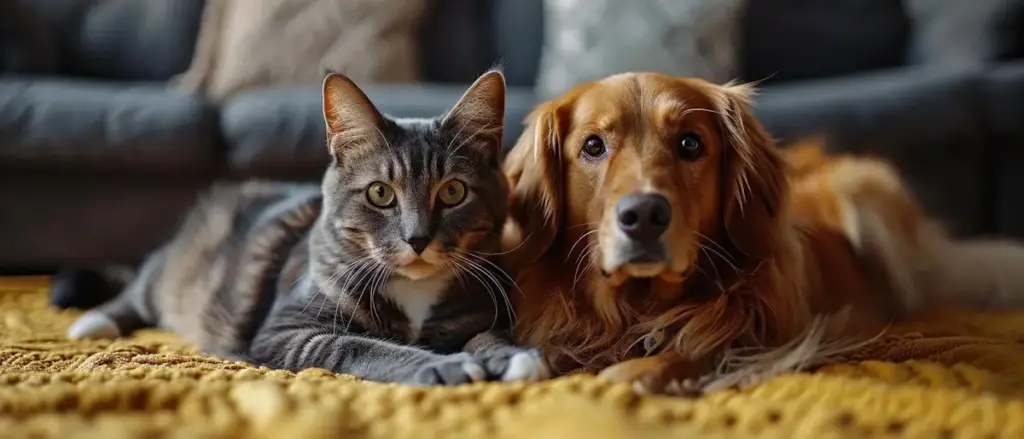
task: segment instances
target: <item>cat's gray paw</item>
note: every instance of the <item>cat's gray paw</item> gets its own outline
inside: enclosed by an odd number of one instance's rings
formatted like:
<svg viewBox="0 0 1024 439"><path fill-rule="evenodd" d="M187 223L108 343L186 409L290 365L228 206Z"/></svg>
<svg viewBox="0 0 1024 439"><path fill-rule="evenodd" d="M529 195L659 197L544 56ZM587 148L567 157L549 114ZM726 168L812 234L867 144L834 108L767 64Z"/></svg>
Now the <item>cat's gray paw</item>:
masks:
<svg viewBox="0 0 1024 439"><path fill-rule="evenodd" d="M506 382L517 381L537 381L550 378L551 372L540 351L536 349L513 347L508 347L491 352L482 359L486 368L489 378Z"/></svg>
<svg viewBox="0 0 1024 439"><path fill-rule="evenodd" d="M410 384L423 386L444 385L456 385L482 381L487 378L487 373L480 361L465 352L446 356L441 359L421 367L414 375Z"/></svg>

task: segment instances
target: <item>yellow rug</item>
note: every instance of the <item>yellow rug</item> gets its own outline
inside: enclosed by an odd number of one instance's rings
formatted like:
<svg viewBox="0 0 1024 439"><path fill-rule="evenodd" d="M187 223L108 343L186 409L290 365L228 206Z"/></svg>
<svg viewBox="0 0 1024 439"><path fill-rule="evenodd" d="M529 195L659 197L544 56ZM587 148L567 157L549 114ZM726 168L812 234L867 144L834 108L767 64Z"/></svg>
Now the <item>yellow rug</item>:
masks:
<svg viewBox="0 0 1024 439"><path fill-rule="evenodd" d="M48 438L311 438L588 438L872 438L876 437L965 438L1024 438L1024 344L1024 314L979 316L948 314L936 317L943 322L904 327L900 333L920 333L886 338L860 352L847 364L828 367L814 373L783 376L745 392L720 392L696 400L635 396L624 386L607 385L591 377L575 376L532 385L481 384L454 388L419 389L364 382L316 369L296 374L204 357L166 333L149 331L118 341L70 342L62 336L77 312L49 309L45 278L0 278L0 438Z"/></svg>

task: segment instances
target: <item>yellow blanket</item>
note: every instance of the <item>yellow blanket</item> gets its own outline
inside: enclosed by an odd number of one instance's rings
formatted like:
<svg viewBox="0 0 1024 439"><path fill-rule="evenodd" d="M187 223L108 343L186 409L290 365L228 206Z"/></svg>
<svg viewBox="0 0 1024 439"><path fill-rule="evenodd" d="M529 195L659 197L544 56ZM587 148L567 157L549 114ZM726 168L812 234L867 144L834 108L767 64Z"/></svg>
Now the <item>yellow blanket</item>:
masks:
<svg viewBox="0 0 1024 439"><path fill-rule="evenodd" d="M1024 335L1024 314L979 316L946 313L933 322L898 329L902 336L890 336L864 349L846 364L826 367L814 373L785 375L749 390L721 392L695 400L634 396L626 386L612 386L587 376L574 376L537 384L483 384L452 388L420 389L364 382L315 369L296 374L204 357L172 336L152 330L118 341L70 342L62 334L78 313L48 309L45 279L0 279L0 437L93 437L102 439L146 437L213 438L316 438L339 437L373 438L436 437L497 438L812 438L924 437L939 438L1024 438L1024 347L1016 342Z"/></svg>

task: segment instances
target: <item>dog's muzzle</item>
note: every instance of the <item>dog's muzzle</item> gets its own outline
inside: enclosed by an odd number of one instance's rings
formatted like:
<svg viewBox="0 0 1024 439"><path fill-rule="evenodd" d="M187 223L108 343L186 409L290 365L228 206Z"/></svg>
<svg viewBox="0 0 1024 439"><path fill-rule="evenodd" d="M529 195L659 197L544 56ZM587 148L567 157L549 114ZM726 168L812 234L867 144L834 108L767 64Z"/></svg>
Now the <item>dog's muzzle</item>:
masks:
<svg viewBox="0 0 1024 439"><path fill-rule="evenodd" d="M617 226L629 242L626 246L626 263L650 263L664 261L667 256L662 239L671 221L671 206L669 202L663 195L650 193L624 195L616 204L616 214Z"/></svg>

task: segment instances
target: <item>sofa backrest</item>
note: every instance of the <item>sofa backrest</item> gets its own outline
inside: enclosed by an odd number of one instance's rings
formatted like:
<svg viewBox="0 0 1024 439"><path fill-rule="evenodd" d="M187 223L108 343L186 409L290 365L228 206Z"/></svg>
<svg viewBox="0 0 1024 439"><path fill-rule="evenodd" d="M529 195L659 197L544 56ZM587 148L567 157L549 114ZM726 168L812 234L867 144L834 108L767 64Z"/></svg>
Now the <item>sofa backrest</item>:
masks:
<svg viewBox="0 0 1024 439"><path fill-rule="evenodd" d="M487 69L497 64L503 65L507 82L514 86L529 86L533 84L537 73L543 36L543 0L432 0L421 33L421 59L425 81L463 83L470 81Z"/></svg>
<svg viewBox="0 0 1024 439"><path fill-rule="evenodd" d="M740 55L741 79L779 81L838 75L904 64L911 24L899 0L758 0L749 2L743 19ZM205 0L5 0L19 2L36 10L56 43L60 67L58 74L118 80L165 80L186 70L191 60ZM432 0L420 34L423 81L432 82L466 83L497 62L503 63L510 86L533 86L538 71L544 36L544 0Z"/></svg>
<svg viewBox="0 0 1024 439"><path fill-rule="evenodd" d="M891 0L758 0L747 2L741 26L742 32L739 54L740 75L743 80L765 80L773 82L825 77L896 66L904 63L907 43L911 30L911 25L901 1Z"/></svg>
<svg viewBox="0 0 1024 439"><path fill-rule="evenodd" d="M824 77L892 66L902 64L910 25L899 0L757 0L748 2L741 26L742 33L739 60L741 78L749 80L770 78L769 82L812 77ZM495 56L503 58L508 66L509 82L518 85L532 85L537 74L543 40L544 0L487 0L492 9L492 27Z"/></svg>
<svg viewBox="0 0 1024 439"><path fill-rule="evenodd" d="M56 73L62 75L119 80L165 80L186 70L191 60L204 0L13 0L33 9L45 24L45 28L56 47L59 68Z"/></svg>
<svg viewBox="0 0 1024 439"><path fill-rule="evenodd" d="M15 1L35 11L56 47L59 69L53 74L115 80L166 80L186 70L191 62L205 0L2 0ZM533 83L541 42L542 0L431 0L421 31L421 63L425 82L463 83L471 80L498 61L504 62L510 85L528 85Z"/></svg>

